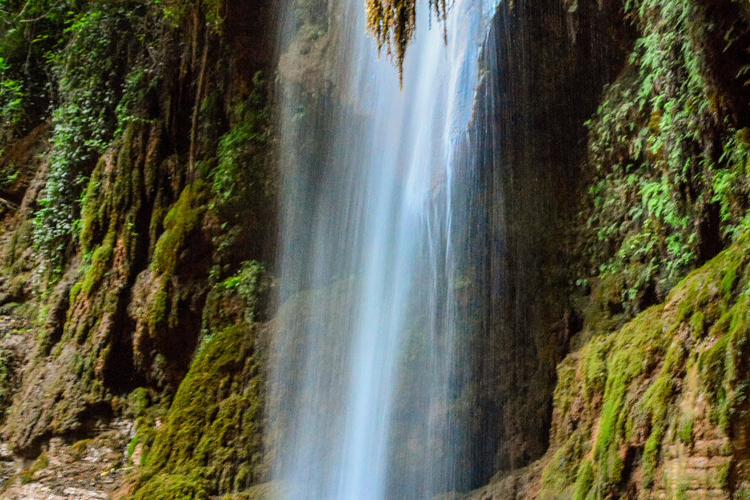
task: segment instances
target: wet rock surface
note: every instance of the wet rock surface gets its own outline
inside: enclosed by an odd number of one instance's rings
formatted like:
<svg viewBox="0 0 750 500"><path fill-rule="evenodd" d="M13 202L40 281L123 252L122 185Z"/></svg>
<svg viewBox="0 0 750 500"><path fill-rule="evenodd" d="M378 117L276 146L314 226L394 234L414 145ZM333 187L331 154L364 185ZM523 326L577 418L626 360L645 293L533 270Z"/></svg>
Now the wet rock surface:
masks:
<svg viewBox="0 0 750 500"><path fill-rule="evenodd" d="M0 445L0 487L5 490L0 494L0 498L10 500L97 500L108 499L123 483L125 476L133 467L127 457L127 445L133 434L133 422L121 420L100 429L100 433L94 438L81 440L68 444L60 438L51 439L46 448L36 460L27 460L13 457L5 444Z"/></svg>
<svg viewBox="0 0 750 500"><path fill-rule="evenodd" d="M12 442L0 442L0 498L12 500L96 500L110 498L113 491L120 487L127 472L133 469L133 459L128 460L127 447L134 434L134 423L129 420L118 419L111 422L99 422L91 430L89 436L75 436L55 437L43 443L38 456L24 457L14 451ZM36 328L33 321L26 317L16 304L11 303L0 311L0 350L2 367L0 381L1 402L0 411L5 411L12 395L16 392L29 365L33 361Z"/></svg>

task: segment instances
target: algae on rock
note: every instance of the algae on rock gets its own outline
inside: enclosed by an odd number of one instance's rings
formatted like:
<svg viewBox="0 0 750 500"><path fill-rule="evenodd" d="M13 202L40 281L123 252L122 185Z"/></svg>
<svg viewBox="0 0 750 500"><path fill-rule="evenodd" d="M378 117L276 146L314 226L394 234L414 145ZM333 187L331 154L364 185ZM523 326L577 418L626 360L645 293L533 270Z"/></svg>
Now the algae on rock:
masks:
<svg viewBox="0 0 750 500"><path fill-rule="evenodd" d="M675 498L679 491L732 491L749 480L742 457L747 445L737 427L747 423L745 392L750 382L747 341L750 334L750 236L742 235L735 243L677 285L668 296L665 303L648 308L617 332L595 336L578 351L570 355L559 367L551 448L542 477L542 498L559 498L571 493L576 498L602 498L640 493ZM684 464L707 459L708 466L699 473Z"/></svg>

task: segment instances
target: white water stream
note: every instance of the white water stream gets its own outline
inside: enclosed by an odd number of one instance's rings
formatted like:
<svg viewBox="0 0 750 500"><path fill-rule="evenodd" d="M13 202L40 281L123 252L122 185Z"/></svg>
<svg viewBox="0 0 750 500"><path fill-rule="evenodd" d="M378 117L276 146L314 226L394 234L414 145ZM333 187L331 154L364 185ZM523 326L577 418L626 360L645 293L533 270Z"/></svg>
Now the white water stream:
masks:
<svg viewBox="0 0 750 500"><path fill-rule="evenodd" d="M389 498L422 498L453 489L466 446L457 404L457 377L466 368L456 316L456 263L451 241L455 222L451 207L460 187L453 184L457 145L463 141L471 115L478 75L479 52L495 4L489 0L457 0L448 6L446 46L441 25L429 26L427 4L420 4L416 38L406 53L403 90L399 90L398 73L385 57L378 58L374 41L365 33L363 0L334 0L313 6L291 1L283 18L282 65L281 160L285 177L282 189L281 305L273 349L271 385L271 417L274 448L273 476L283 498L291 500L379 500Z"/></svg>

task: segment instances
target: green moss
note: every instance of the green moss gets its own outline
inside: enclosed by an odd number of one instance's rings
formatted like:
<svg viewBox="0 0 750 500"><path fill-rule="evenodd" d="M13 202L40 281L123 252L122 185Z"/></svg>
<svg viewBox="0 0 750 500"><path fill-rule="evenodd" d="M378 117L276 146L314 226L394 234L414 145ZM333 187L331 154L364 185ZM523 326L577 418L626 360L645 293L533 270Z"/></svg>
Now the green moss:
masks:
<svg viewBox="0 0 750 500"><path fill-rule="evenodd" d="M34 479L34 475L39 471L47 468L49 464L49 460L48 456L46 452L42 452L36 460L30 469L23 471L22 477L22 481L24 484L32 482Z"/></svg>
<svg viewBox="0 0 750 500"><path fill-rule="evenodd" d="M720 286L725 298L729 299L732 293L737 280L737 270L733 268L723 270Z"/></svg>
<svg viewBox="0 0 750 500"><path fill-rule="evenodd" d="M587 497L594 484L594 473L592 465L590 461L584 461L582 465L579 468L575 485L575 491L573 496L573 500L586 500Z"/></svg>
<svg viewBox="0 0 750 500"><path fill-rule="evenodd" d="M184 188L178 200L167 214L164 220L164 231L157 242L154 251L152 263L153 269L159 274L169 275L173 274L178 264L178 257L183 250L189 236L198 226L206 209L207 193L207 186L204 181L198 180Z"/></svg>
<svg viewBox="0 0 750 500"><path fill-rule="evenodd" d="M587 444L585 433L577 430L556 450L550 461L548 466L544 469L542 476L542 485L545 492L559 493L571 489L571 485L576 479L579 468L579 464L582 458L588 451L588 442Z"/></svg>
<svg viewBox="0 0 750 500"><path fill-rule="evenodd" d="M84 194L81 201L81 231L79 237L79 242L83 252L87 252L92 249L96 234L101 228L102 222L102 204L100 198L101 194L101 182L100 178L102 171L105 167L104 160L100 159L98 164L93 173L91 178L87 184Z"/></svg>
<svg viewBox="0 0 750 500"><path fill-rule="evenodd" d="M582 363L583 367L585 391L587 399L591 400L594 394L601 394L604 390L607 379L607 374L606 355L611 346L609 341L603 337L598 337L590 341L582 351Z"/></svg>
<svg viewBox="0 0 750 500"><path fill-rule="evenodd" d="M28 263L22 257L23 253L33 245L33 235L34 227L33 220L24 220L13 232L9 243L6 247L6 260L5 264L12 275L20 275L24 270L23 266Z"/></svg>
<svg viewBox="0 0 750 500"><path fill-rule="evenodd" d="M146 411L149 406L150 401L147 388L140 387L133 390L128 396L128 401L129 411L137 417L142 416Z"/></svg>
<svg viewBox="0 0 750 500"><path fill-rule="evenodd" d="M80 290L89 295L96 286L100 283L103 276L107 273L110 268L111 262L113 255L116 235L114 231L110 231L107 235L103 243L99 246L94 251L91 257L91 261L83 279Z"/></svg>
<svg viewBox="0 0 750 500"><path fill-rule="evenodd" d="M5 415L6 410L9 406L11 402L12 390L12 368L11 361L4 349L0 349L0 419L2 419Z"/></svg>
<svg viewBox="0 0 750 500"><path fill-rule="evenodd" d="M722 406L726 398L726 392L724 386L724 379L726 368L726 360L729 337L725 335L721 337L710 347L701 353L699 360L699 368L702 381L710 402L715 406Z"/></svg>
<svg viewBox="0 0 750 500"><path fill-rule="evenodd" d="M697 311L693 313L690 319L690 326L694 341L703 337L705 328L705 314L701 311Z"/></svg>
<svg viewBox="0 0 750 500"><path fill-rule="evenodd" d="M83 459L86 455L88 447L91 443L91 439L83 439L76 442L68 448L70 454L73 459L77 461Z"/></svg>
<svg viewBox="0 0 750 500"><path fill-rule="evenodd" d="M128 444L127 450L127 454L128 460L132 460L133 455L137 446L139 442L139 436L137 433L130 441Z"/></svg>
<svg viewBox="0 0 750 500"><path fill-rule="evenodd" d="M664 367L654 383L650 385L641 400L637 411L643 412L650 422L651 429L644 453L643 459L645 468L647 464L656 464L659 448L667 426L668 413L675 393L675 376L667 370L667 363Z"/></svg>
<svg viewBox="0 0 750 500"><path fill-rule="evenodd" d="M208 500L209 496L206 481L201 478L198 470L194 470L192 474L185 475L179 474L157 474L151 477L147 483L135 493L133 500Z"/></svg>
<svg viewBox="0 0 750 500"><path fill-rule="evenodd" d="M727 460L723 464L719 466L717 471L715 480L717 485L723 489L725 489L729 486L730 480L731 462Z"/></svg>
<svg viewBox="0 0 750 500"><path fill-rule="evenodd" d="M677 436L683 444L689 447L693 445L693 438L694 418L692 412L688 411L681 416L681 417L677 433Z"/></svg>
<svg viewBox="0 0 750 500"><path fill-rule="evenodd" d="M677 487L677 490L675 494L675 500L688 500L688 495L687 493L689 488L689 484L685 481L680 481Z"/></svg>
<svg viewBox="0 0 750 500"><path fill-rule="evenodd" d="M145 464L146 471L142 477L136 498L150 498L147 493L167 475L174 480L177 476L199 482L212 494L241 490L257 482L260 477L262 462L261 432L263 387L254 346L256 334L253 327L242 322L213 335L199 350L168 411L163 426L157 433Z"/></svg>
<svg viewBox="0 0 750 500"><path fill-rule="evenodd" d="M159 330L159 328L166 324L168 309L168 305L169 295L166 289L163 285L155 295L153 300L150 305L148 320L150 334L155 335Z"/></svg>
<svg viewBox="0 0 750 500"><path fill-rule="evenodd" d="M559 381L555 396L555 419L554 450L543 472L543 490L554 498L571 494L571 488L580 481L587 489L575 487L576 494L598 499L617 494L624 485L625 457L640 457L638 462L628 464L628 471L640 466L640 488L654 488L662 462L662 447L679 439L687 446L692 445L696 416L678 404L687 389L694 398L705 398L711 422L725 433L742 413L750 384L750 292L744 286L750 273L748 253L750 238L742 236L731 246L677 285L669 295L665 304L649 308L613 334L596 336L562 363L558 371ZM573 401L583 396L586 402L583 408L578 404L573 417ZM589 460L585 443L593 443L593 459ZM727 269L736 269L736 274L729 279Z"/></svg>
<svg viewBox="0 0 750 500"><path fill-rule="evenodd" d="M189 244L189 236L199 229L205 212L210 191L209 187L203 180L197 180L183 189L178 199L167 213L163 223L164 230L155 245L152 257L151 268L156 275L153 286L157 289L151 295L146 307L144 320L148 327L148 333L153 339L171 328L177 327L180 319L175 306L180 298L172 282L173 275L177 272L180 256Z"/></svg>
<svg viewBox="0 0 750 500"><path fill-rule="evenodd" d="M553 402L554 406L560 413L564 415L568 413L574 400L578 393L577 381L576 374L577 368L574 363L560 363L557 369L557 385L556 390L553 396ZM567 434L558 437L567 438Z"/></svg>
<svg viewBox="0 0 750 500"><path fill-rule="evenodd" d="M71 288L69 295L69 301L71 304L75 302L82 289L83 285L82 281L77 281Z"/></svg>
<svg viewBox="0 0 750 500"><path fill-rule="evenodd" d="M623 463L619 451L622 442L625 438L626 429L631 403L627 402L633 380L649 370L654 358L665 349L666 340L663 335L660 320L662 311L661 307L653 307L642 314L622 329L613 345L607 363L607 377L599 423L599 430L595 448L595 458L599 465L597 481L602 487L619 483L623 469Z"/></svg>
<svg viewBox="0 0 750 500"><path fill-rule="evenodd" d="M221 500L272 500L280 497L280 494L276 490L273 483L261 483L263 484L256 485L242 492L228 494L221 497Z"/></svg>

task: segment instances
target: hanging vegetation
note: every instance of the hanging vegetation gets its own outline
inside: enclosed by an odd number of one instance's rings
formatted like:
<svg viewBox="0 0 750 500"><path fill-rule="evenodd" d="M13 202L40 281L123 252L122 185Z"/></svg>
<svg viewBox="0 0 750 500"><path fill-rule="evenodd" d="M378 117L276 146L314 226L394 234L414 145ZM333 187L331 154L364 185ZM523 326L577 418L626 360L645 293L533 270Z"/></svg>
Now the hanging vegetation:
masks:
<svg viewBox="0 0 750 500"><path fill-rule="evenodd" d="M403 65L407 47L414 36L416 25L416 0L366 0L367 20L367 27L369 32L376 40L379 53L385 48L386 53L395 63L399 71L399 80L403 81ZM430 12L434 14L444 29L444 38L448 36L445 30L446 4L445 0L430 0L429 5Z"/></svg>

